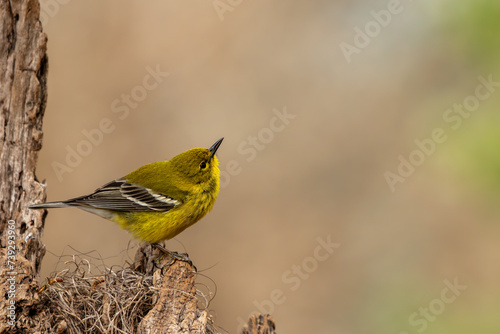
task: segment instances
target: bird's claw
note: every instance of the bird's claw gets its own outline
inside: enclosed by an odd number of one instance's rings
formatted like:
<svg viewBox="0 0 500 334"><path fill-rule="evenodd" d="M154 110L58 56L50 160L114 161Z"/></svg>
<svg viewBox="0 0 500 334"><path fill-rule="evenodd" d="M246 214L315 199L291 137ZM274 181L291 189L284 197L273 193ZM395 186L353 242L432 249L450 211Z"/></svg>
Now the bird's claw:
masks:
<svg viewBox="0 0 500 334"><path fill-rule="evenodd" d="M162 259L165 255L169 255L170 257L170 261L162 266L162 269L171 265L176 261L182 261L187 263L194 268L194 269L197 273L197 269L196 266L194 266L187 253L179 253L174 251L170 251L158 244L151 244L159 250L164 253L162 254L156 259L155 258L155 263L158 263L160 259Z"/></svg>

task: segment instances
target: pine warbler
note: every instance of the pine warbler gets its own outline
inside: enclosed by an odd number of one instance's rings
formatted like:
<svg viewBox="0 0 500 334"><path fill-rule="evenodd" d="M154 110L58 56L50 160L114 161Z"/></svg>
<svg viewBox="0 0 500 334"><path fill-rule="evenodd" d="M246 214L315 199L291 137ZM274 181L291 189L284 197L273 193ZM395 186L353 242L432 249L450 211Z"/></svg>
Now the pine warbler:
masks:
<svg viewBox="0 0 500 334"><path fill-rule="evenodd" d="M191 149L174 157L170 160L152 163L139 168L122 178L112 181L97 189L91 194L59 202L53 202L31 205L30 209L39 209L69 207L75 207L92 213L119 224L122 228L126 229L138 239L155 244L163 240L171 239L206 215L213 207L220 189L218 160L215 154L223 139L222 137L208 149L200 148Z"/></svg>

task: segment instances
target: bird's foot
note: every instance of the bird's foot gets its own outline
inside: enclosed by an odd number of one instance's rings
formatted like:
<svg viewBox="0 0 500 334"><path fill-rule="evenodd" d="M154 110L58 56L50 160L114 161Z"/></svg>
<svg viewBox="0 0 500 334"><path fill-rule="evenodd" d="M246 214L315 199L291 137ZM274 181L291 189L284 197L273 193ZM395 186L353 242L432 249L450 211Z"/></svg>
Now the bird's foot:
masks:
<svg viewBox="0 0 500 334"><path fill-rule="evenodd" d="M196 272L197 272L197 270L196 266L194 266L187 253L179 253L174 251L170 251L160 245L155 243L156 244L152 244L152 245L163 253L156 260L155 258L155 263L159 263L161 259L163 259L166 255L170 256L170 261L167 263L162 265L162 269L171 265L176 261L182 261L187 263L193 267Z"/></svg>

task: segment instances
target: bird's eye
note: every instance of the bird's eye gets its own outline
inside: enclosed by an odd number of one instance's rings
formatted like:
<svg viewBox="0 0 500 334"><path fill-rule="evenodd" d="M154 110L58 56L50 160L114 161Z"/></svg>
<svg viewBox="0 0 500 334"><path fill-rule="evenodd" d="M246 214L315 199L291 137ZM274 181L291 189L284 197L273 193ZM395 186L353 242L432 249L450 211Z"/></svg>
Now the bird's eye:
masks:
<svg viewBox="0 0 500 334"><path fill-rule="evenodd" d="M200 165L201 170L202 169L206 168L206 162L202 162Z"/></svg>

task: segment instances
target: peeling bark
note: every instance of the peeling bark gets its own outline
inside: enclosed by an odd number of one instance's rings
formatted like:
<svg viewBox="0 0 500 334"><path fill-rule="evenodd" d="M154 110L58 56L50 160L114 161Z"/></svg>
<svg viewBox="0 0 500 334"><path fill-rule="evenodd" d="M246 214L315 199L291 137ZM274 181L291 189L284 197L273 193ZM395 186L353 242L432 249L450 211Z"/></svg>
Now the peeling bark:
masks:
<svg viewBox="0 0 500 334"><path fill-rule="evenodd" d="M0 292L3 297L8 292L9 298L0 298L0 333L25 330L36 327L34 322L39 313L36 307L39 269L46 249L41 241L43 226L43 212L27 210L27 205L45 200L45 190L43 185L36 180L35 169L39 151L42 143L42 123L47 97L47 70L48 62L46 52L47 38L43 31L39 18L39 1L1 1L0 3L0 234ZM15 327L8 324L12 317L15 313Z"/></svg>

